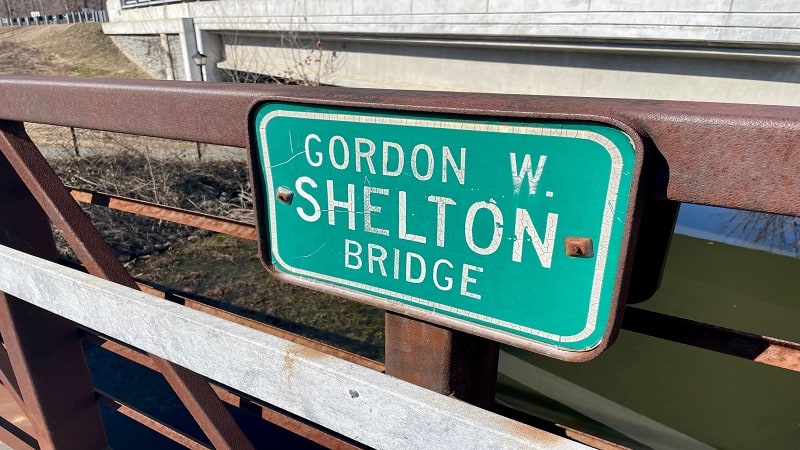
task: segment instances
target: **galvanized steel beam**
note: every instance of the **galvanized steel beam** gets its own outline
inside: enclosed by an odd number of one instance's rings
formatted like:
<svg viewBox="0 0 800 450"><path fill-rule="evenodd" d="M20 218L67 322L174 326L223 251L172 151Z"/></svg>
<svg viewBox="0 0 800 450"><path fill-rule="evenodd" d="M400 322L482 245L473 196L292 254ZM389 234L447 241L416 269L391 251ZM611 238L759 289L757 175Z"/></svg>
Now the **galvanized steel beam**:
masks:
<svg viewBox="0 0 800 450"><path fill-rule="evenodd" d="M447 445L451 448L571 448L587 448L582 445L360 366L258 331L154 297L150 295L0 246L0 289L47 310L153 354L372 447L388 449L427 448Z"/></svg>

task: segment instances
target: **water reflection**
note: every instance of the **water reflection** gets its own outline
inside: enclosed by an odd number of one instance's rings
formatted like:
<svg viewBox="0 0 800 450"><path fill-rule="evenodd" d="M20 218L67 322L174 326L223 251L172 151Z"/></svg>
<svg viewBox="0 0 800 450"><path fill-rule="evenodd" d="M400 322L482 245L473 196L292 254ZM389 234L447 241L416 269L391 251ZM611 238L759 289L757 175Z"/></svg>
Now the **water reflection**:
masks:
<svg viewBox="0 0 800 450"><path fill-rule="evenodd" d="M799 449L800 387L798 373L622 329L616 343L596 359L580 364L563 362L504 346L500 360L498 398L503 404L632 448L681 449L712 447L733 450L747 450L756 448ZM796 238L797 221L791 218L686 204L681 209L670 251L661 287L652 298L638 304L637 308L719 326L796 342L800 339L800 287L796 281L800 268Z"/></svg>
<svg viewBox="0 0 800 450"><path fill-rule="evenodd" d="M787 256L800 257L800 219L795 217L748 211L740 211L723 208L689 204L682 204L675 231L680 234L738 246L766 251Z"/></svg>

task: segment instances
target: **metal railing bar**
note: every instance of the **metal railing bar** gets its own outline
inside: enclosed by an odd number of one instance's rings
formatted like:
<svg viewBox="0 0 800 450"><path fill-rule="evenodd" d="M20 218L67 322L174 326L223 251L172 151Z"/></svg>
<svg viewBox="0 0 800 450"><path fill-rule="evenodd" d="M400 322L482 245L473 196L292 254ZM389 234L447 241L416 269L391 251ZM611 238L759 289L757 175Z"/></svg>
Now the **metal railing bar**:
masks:
<svg viewBox="0 0 800 450"><path fill-rule="evenodd" d="M173 441L187 448L202 450L212 448L196 439L169 426L145 413L101 390L95 389L97 399L111 408L115 411Z"/></svg>
<svg viewBox="0 0 800 450"><path fill-rule="evenodd" d="M593 448L600 450L625 450L629 448L627 447L613 443L587 433L571 428L559 424L558 426L564 429L565 436L578 442L580 442Z"/></svg>
<svg viewBox="0 0 800 450"><path fill-rule="evenodd" d="M246 397L212 381L211 386L219 398L230 405L244 410L261 417L261 418L328 448L343 449L362 448L342 438L338 437L285 413L256 400ZM626 447L614 444L560 424L555 424L523 413L519 411L498 403L495 407L495 412L502 415L552 433L601 449L622 449ZM117 342L107 337L99 335L90 330L84 329L83 340L137 363L154 371L158 371L151 358L147 354L122 343Z"/></svg>
<svg viewBox="0 0 800 450"><path fill-rule="evenodd" d="M68 187L73 198L77 201L157 219L190 226L211 231L217 232L252 240L256 240L256 230L253 224L228 219L203 213L151 203L115 195L76 188Z"/></svg>
<svg viewBox="0 0 800 450"><path fill-rule="evenodd" d="M137 278L135 280L140 290L154 296L234 322L281 338L345 360L379 372L384 372L385 366L379 362L350 352L261 322L212 306L192 298L189 293L157 287L146 281ZM58 263L66 267L87 273L86 268L75 262L59 258ZM95 336L91 330L84 330L86 338L99 346L106 341L97 340L108 338Z"/></svg>
<svg viewBox="0 0 800 450"><path fill-rule="evenodd" d="M13 423L0 416L0 442L4 443L16 450L39 450L40 447L36 439L23 431Z"/></svg>
<svg viewBox="0 0 800 450"><path fill-rule="evenodd" d="M375 371L384 372L384 365L378 362L324 343L310 339L252 320L243 317L189 298L176 294L166 297L167 300L174 301L190 308L200 311L206 312L220 318L252 328L321 352L347 361Z"/></svg>
<svg viewBox="0 0 800 450"><path fill-rule="evenodd" d="M109 351L154 371L158 372L158 368L154 363L151 357L145 353L128 345L123 344L84 328L82 338L87 342Z"/></svg>
<svg viewBox="0 0 800 450"><path fill-rule="evenodd" d="M634 332L742 358L800 373L800 343L792 342L722 327L628 306L625 311L622 328Z"/></svg>
<svg viewBox="0 0 800 450"><path fill-rule="evenodd" d="M326 447L346 449L360 448L349 441L313 426L286 413L273 408L266 404L248 398L212 381L211 386L216 395L223 401L235 407L249 412L265 420ZM158 368L147 354L122 343L118 342L87 329L83 329L83 340L157 372Z"/></svg>
<svg viewBox="0 0 800 450"><path fill-rule="evenodd" d="M796 176L800 155L795 149L800 141L800 122L796 107L645 100L401 91L253 84L209 83L145 80L84 79L69 77L40 77L0 76L0 118L241 147L248 147L248 115L255 104L267 101L279 101L409 111L539 119L599 121L632 128L658 150L651 155L649 195L654 198L800 216L800 179ZM752 174L752 167L759 167L758 175Z"/></svg>
<svg viewBox="0 0 800 450"><path fill-rule="evenodd" d="M678 341L684 344L724 354L741 357L765 364L800 372L800 344L721 327L631 307L627 307L623 328L657 337ZM268 326L191 299L184 294L172 293L172 300L263 331L282 336L287 339L299 339L301 344L382 371L384 366L371 360L365 359L341 350L285 332L277 328ZM150 217L228 234L221 225L201 226L218 220L222 223L228 220L180 209L182 215L188 217L182 221L175 221L169 211L171 208L149 203L151 214L141 214ZM118 198L120 202L91 201L92 196L104 196L108 194L73 189L73 196L79 201L95 204L140 215L134 208L125 209L116 207L130 200L124 197L108 196ZM246 223L231 221L243 231L235 236L251 239L255 239L255 226ZM165 293L150 286L152 294L164 297ZM748 342L746 352L741 346L741 342ZM193 219L196 215L201 219Z"/></svg>
<svg viewBox="0 0 800 450"><path fill-rule="evenodd" d="M674 341L687 345L723 354L745 358L761 363L800 372L800 343L763 336L660 313L653 312L634 307L627 306L622 328L639 333ZM378 371L384 371L383 365L377 362L301 336L228 312L189 298L187 295L173 292L169 294L140 282L141 286L146 287L146 291L156 295L246 326L272 334Z"/></svg>
<svg viewBox="0 0 800 450"><path fill-rule="evenodd" d="M0 290L101 333L130 344L225 385L369 446L381 448L410 448L430 446L432 442L445 442L453 448L519 448L548 446L552 448L586 448L580 444L553 435L459 401L265 333L163 300L145 293L79 272L6 247L0 247Z"/></svg>
<svg viewBox="0 0 800 450"><path fill-rule="evenodd" d="M346 440L336 436L263 403L251 398L246 397L212 381L211 386L220 399L233 406L247 411L259 416L263 419L304 437L328 448L340 448L344 449L361 448ZM494 411L499 414L557 435L563 436L598 449L620 450L624 447L582 432L561 424L555 424L521 412L496 402ZM157 369L148 355L126 345L96 334L90 330L84 329L84 340L155 371Z"/></svg>
<svg viewBox="0 0 800 450"><path fill-rule="evenodd" d="M496 402L494 406L494 411L499 414L557 435L566 437L594 448L602 450L623 450L628 448L623 446L574 429L564 425L547 421L519 410L500 402Z"/></svg>
<svg viewBox="0 0 800 450"><path fill-rule="evenodd" d="M162 288L158 288L143 280L136 279L137 284L141 291L160 298L197 310L201 311L244 326L270 334L295 343L345 360L379 372L384 372L385 367L382 363L300 335L215 307L191 298L191 294L172 290L167 291ZM59 260L59 263L67 267L86 272L83 266L64 260ZM91 330L84 330L89 332L87 338L94 339ZM93 343L100 345L101 341L97 340ZM108 339L103 337L98 339Z"/></svg>
<svg viewBox="0 0 800 450"><path fill-rule="evenodd" d="M303 437L329 449L346 450L366 448L315 426L269 406L244 397L216 384L212 384L212 388L223 401L233 406L252 413L267 421Z"/></svg>

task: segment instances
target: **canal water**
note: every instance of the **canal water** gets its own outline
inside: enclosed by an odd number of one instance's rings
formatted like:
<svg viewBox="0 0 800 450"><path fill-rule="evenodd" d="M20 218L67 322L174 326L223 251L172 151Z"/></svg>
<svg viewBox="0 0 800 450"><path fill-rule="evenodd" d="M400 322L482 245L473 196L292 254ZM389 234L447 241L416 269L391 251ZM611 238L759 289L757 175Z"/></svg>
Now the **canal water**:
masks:
<svg viewBox="0 0 800 450"><path fill-rule="evenodd" d="M596 359L586 363L565 363L508 347L501 351L498 401L554 422L573 427L634 448L681 449L756 449L800 449L800 374L795 372L622 330L616 344ZM797 256L800 225L795 218L691 205L682 205L661 288L654 296L635 307L791 341L800 341L800 260Z"/></svg>

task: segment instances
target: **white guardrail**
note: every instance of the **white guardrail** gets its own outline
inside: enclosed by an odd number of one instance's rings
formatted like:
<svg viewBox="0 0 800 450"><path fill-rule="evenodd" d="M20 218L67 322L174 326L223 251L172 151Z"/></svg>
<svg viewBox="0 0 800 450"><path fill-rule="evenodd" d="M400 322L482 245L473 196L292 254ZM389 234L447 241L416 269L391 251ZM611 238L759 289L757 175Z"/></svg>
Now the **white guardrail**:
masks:
<svg viewBox="0 0 800 450"><path fill-rule="evenodd" d="M0 290L98 332L170 361L369 446L382 449L435 448L510 448L580 449L585 446L383 374L274 336L143 293L0 245Z"/></svg>

